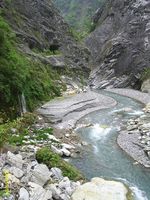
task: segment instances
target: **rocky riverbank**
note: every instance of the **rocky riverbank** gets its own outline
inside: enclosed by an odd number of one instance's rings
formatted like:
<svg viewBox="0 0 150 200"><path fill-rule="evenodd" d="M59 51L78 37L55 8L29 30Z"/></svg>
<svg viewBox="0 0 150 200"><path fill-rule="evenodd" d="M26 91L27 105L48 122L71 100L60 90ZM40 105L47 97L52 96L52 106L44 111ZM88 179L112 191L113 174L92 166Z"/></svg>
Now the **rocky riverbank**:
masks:
<svg viewBox="0 0 150 200"><path fill-rule="evenodd" d="M130 119L127 123L125 130L121 131L119 136L118 137L117 141L120 147L126 152L136 161L138 161L134 164L138 164L139 163L143 165L148 168L150 168L150 104L148 104L145 109L143 109L145 113L139 117L135 119Z"/></svg>
<svg viewBox="0 0 150 200"><path fill-rule="evenodd" d="M117 102L109 97L88 91L84 93L78 94L51 102L43 106L39 109L42 115L46 118L46 123L41 116L38 119L38 123L33 126L37 130L36 134L32 129L32 137L26 135L23 141L23 145L14 151L1 154L0 171L1 175L0 184L2 192L6 193L7 187L11 195L8 197L1 197L2 200L12 200L16 199L23 200L63 200L80 199L80 195L82 192L83 198L88 199L93 194L95 200L99 198L97 191L103 188L104 190L100 197L104 200L107 193L111 193L108 199L112 200L118 196L119 200L123 199L127 200L127 189L123 184L114 181L110 182L97 178L88 183L81 185L86 180L76 173L74 175L75 179L80 176L80 181L70 179L69 177L75 172L70 171L68 175L64 175L62 167L63 159L61 162L56 155L57 155L65 159L71 156L75 156L80 153L80 147L87 144L80 140L72 129L79 118L90 112L101 109L115 106ZM45 154L41 160L44 164L38 162L36 155L39 150L47 146L55 155L51 161L51 153ZM49 133L50 123L53 127L53 134L45 133L46 129ZM95 190L91 194L87 195L89 188L95 186ZM44 133L42 130L42 138L36 138L37 133L39 137L39 131L44 129ZM54 160L58 159L57 166L51 166ZM109 191L112 188L114 192ZM97 186L93 184L98 184Z"/></svg>
<svg viewBox="0 0 150 200"><path fill-rule="evenodd" d="M64 163L64 168L67 172L68 176L64 175L63 164L64 161L59 159L57 163L57 155L61 156L65 159L75 154L80 152L79 147L86 144L76 139L72 140L72 134L76 133L65 133L61 138L59 133L58 135L58 130L54 130L54 134L53 135L46 133L46 129L48 132L48 124L43 122L43 118L39 117L39 121L33 126L36 130L45 132L39 132L43 135L47 134L48 138L46 139L40 139L40 141L36 141L36 144L31 144L35 140L33 139L34 133L32 134L32 138L28 137L27 141L20 147L16 148L11 152L9 151L0 155L0 200L68 200L75 200L83 198L87 200L91 197L95 200L99 199L99 189L101 192L101 196L102 200L108 199L112 200L115 198L128 200L126 196L128 192L127 188L121 183L113 181L106 181L102 179L98 178L94 179L90 182L83 184L85 180L81 174L75 171ZM46 161L47 165L38 162L42 154L37 152L41 150L44 147L49 147L54 154L46 152L46 154L43 154L42 161ZM56 162L56 166L52 166L52 162ZM90 191L89 189L94 187L94 190ZM91 194L87 195L88 190ZM58 163L60 167L56 167ZM75 180L79 177L79 181ZM74 179L70 178L74 176Z"/></svg>
<svg viewBox="0 0 150 200"><path fill-rule="evenodd" d="M82 145L77 138L75 133L68 133L61 138L57 130L51 131L51 127L49 127L39 115L38 122L34 124L30 130L32 134L24 137L22 142L22 146L14 147L13 150L9 147L4 147L4 152L0 154L0 200L51 200L55 199L62 200L69 200L72 194L75 190L82 182L83 176L74 168L69 164L61 159L61 157L65 159L71 156L75 156L76 153L80 154L79 147ZM45 147L51 150L46 152L51 155L55 162L49 167L46 165L38 162L36 155L39 150ZM20 137L19 136L14 128L13 131L16 137ZM43 155L43 159L47 159L46 155ZM69 174L64 177L64 172ZM77 180L79 176L80 181L75 181ZM56 166L60 164L60 168ZM40 139L36 138L40 136ZM57 132L57 134L54 133Z"/></svg>
<svg viewBox="0 0 150 200"><path fill-rule="evenodd" d="M115 93L132 98L142 103L147 106L143 109L144 113L143 115L142 115L138 118L129 120L125 128L120 133L117 140L118 145L130 156L136 161L135 165L139 163L148 168L150 168L150 122L149 124L150 118L150 96L148 93L144 93L136 90L130 89L108 89L106 90Z"/></svg>

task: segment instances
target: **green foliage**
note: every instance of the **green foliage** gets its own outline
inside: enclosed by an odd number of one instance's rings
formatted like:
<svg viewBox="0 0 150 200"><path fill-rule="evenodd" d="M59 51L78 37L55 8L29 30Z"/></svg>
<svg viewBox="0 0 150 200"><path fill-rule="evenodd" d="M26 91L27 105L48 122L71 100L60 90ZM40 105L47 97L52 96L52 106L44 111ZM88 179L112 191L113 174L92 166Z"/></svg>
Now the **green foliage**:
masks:
<svg viewBox="0 0 150 200"><path fill-rule="evenodd" d="M44 51L39 50L39 49L34 48L31 50L37 54L39 54L45 56L57 55L61 55L61 52L58 50L53 50L53 51L49 49L45 49Z"/></svg>
<svg viewBox="0 0 150 200"><path fill-rule="evenodd" d="M60 89L61 91L61 85L55 84L55 81L59 79L59 77L55 70L54 72L49 66L42 65L41 63L32 62L30 68L28 75L28 76L26 79L26 85L24 89L24 93L26 98L27 104L29 110L33 110L41 101L47 101L55 97L56 96L60 96L61 94Z"/></svg>
<svg viewBox="0 0 150 200"><path fill-rule="evenodd" d="M88 34L88 32L84 31L80 32L82 31L77 31L73 28L70 28L70 32L72 36L73 36L75 40L80 42L80 40L81 42L83 38L84 39Z"/></svg>
<svg viewBox="0 0 150 200"><path fill-rule="evenodd" d="M42 163L46 164L49 168L56 167L60 168L62 170L63 174L63 176L67 176L68 177L72 180L76 180L75 181L79 180L84 179L80 172L74 167L70 164L66 162L58 155L54 153L48 148L43 148L39 150L38 150L36 155L36 159L41 163Z"/></svg>
<svg viewBox="0 0 150 200"><path fill-rule="evenodd" d="M23 144L22 142L25 136L29 134L29 130L28 130L31 125L35 122L37 118L35 117L37 116L32 113L26 113L25 115L20 118L17 119L11 122L8 122L4 124L0 125L0 147L1 149L6 142L7 142L11 144Z"/></svg>
<svg viewBox="0 0 150 200"><path fill-rule="evenodd" d="M54 0L54 2L56 5L61 11L66 20L72 27L75 30L83 32L83 36L87 36L85 35L94 27L91 25L92 19L92 17L97 9L102 6L105 1L106 0L95 0L91 1L83 0Z"/></svg>
<svg viewBox="0 0 150 200"><path fill-rule="evenodd" d="M145 68L145 70L143 72L141 79L142 81L146 80L150 78L150 68Z"/></svg>
<svg viewBox="0 0 150 200"><path fill-rule="evenodd" d="M26 98L27 104L29 110L33 110L41 101L45 101L60 95L61 85L55 84L55 80L59 80L60 79L57 73L53 71L50 67L42 64L38 62L34 61L22 54L17 50L15 39L16 39L14 34L8 25L1 16L0 18L0 76L0 113L7 113L10 119L18 115L19 111L19 97L23 92Z"/></svg>
<svg viewBox="0 0 150 200"><path fill-rule="evenodd" d="M0 197L4 197L5 195L5 190L0 190Z"/></svg>
<svg viewBox="0 0 150 200"><path fill-rule="evenodd" d="M0 125L0 150L8 139L7 128L7 126L6 125Z"/></svg>
<svg viewBox="0 0 150 200"><path fill-rule="evenodd" d="M30 144L36 143L42 140L47 141L45 140L49 141L49 137L48 136L53 134L53 129L51 128L45 128L38 130L32 128L32 125L37 121L37 117L35 114L31 113L26 113L21 117L16 119L11 122L8 122L4 124L0 125L0 148L2 148L5 143L16 146L20 146L26 143ZM31 141L33 142L30 142Z"/></svg>

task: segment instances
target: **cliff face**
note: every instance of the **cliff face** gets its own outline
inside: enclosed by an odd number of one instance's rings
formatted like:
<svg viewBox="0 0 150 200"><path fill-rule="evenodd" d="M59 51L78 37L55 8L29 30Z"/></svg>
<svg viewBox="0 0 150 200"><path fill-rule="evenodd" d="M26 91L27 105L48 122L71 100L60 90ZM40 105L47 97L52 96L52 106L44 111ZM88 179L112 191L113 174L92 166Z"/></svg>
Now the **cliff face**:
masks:
<svg viewBox="0 0 150 200"><path fill-rule="evenodd" d="M49 51L61 51L62 57L63 57L61 61L65 63L64 65L70 68L80 69L86 72L88 71L88 56L85 49L77 43L73 37L67 24L63 19L58 10L54 6L51 0L17 0L11 1L3 4L3 15L15 32L17 36L20 45L20 49L28 54L32 54L32 51L36 50L41 52L46 50Z"/></svg>
<svg viewBox="0 0 150 200"><path fill-rule="evenodd" d="M65 89L74 89L78 90L84 83L89 74L89 69L88 65L89 57L89 51L77 43L69 27L53 4L51 0L2 0L0 3L0 42L1 40L0 50L0 113L4 114L4 122L9 118L14 119L20 113L22 105L21 100L22 96L26 101L28 110L34 110L41 102L50 100L56 96L60 96Z"/></svg>
<svg viewBox="0 0 150 200"><path fill-rule="evenodd" d="M99 88L118 87L129 87L140 88L140 81L141 74L144 68L150 67L150 4L149 0L108 0L104 7L97 12L93 18L96 28L87 39L86 43L92 53L94 65L96 66L93 70L90 77L90 84L94 86Z"/></svg>

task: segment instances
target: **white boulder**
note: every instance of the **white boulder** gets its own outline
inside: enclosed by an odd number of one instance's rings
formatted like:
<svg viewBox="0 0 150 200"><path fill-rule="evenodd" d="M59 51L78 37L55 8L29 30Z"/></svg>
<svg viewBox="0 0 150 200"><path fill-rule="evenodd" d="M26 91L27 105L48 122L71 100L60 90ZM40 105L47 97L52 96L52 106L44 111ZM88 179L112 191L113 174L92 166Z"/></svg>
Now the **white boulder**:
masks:
<svg viewBox="0 0 150 200"><path fill-rule="evenodd" d="M78 187L74 193L73 194L71 199L74 200L82 200L80 199L89 200L127 200L127 192L128 192L126 187L122 183L114 181L108 181L101 178L93 178L91 181L91 182L86 183Z"/></svg>

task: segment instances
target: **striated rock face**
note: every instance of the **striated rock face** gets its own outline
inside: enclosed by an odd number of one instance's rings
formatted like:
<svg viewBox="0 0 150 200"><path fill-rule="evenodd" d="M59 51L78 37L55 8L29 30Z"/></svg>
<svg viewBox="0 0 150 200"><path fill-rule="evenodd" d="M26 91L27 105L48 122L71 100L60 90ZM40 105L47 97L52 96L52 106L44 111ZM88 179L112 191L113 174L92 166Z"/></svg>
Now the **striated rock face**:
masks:
<svg viewBox="0 0 150 200"><path fill-rule="evenodd" d="M63 58L61 58L61 62L63 60L68 67L78 69L84 69L85 73L88 71L88 62L89 56L87 51L88 50L78 44L73 37L67 24L63 19L59 12L54 6L51 0L14 0L16 1L11 1L4 3L3 8L3 14L17 35L20 46L20 49L26 53L31 54L31 50L37 50L41 51L45 50L49 50L52 52L59 51L63 54ZM47 62L48 58L44 61ZM54 60L51 64L53 65ZM32 55L35 57L35 54ZM49 59L50 64L51 60ZM59 64L61 63L56 63ZM63 65L65 64L60 64Z"/></svg>
<svg viewBox="0 0 150 200"><path fill-rule="evenodd" d="M93 18L94 23L96 24L96 28L86 40L86 44L92 52L93 60L96 67L93 70L91 74L90 84L98 88L125 87L129 87L140 88L140 80L141 74L144 68L150 67L150 61L149 57L150 53L150 0L108 0L104 7L98 10L96 14Z"/></svg>

